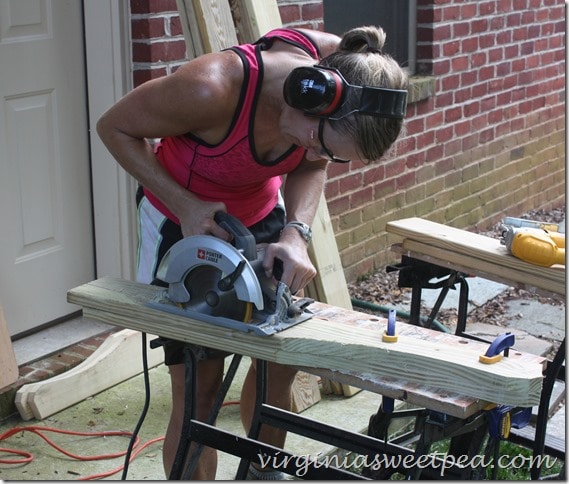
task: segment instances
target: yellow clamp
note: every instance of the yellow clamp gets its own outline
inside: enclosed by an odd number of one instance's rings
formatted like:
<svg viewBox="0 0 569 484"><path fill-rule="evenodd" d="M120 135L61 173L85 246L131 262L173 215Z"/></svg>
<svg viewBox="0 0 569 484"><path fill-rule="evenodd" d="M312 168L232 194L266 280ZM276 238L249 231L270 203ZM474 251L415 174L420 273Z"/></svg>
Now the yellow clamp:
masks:
<svg viewBox="0 0 569 484"><path fill-rule="evenodd" d="M501 353L503 351L506 353L514 344L515 340L515 336L508 332L497 337L491 344L488 348L485 354L479 356L479 362L486 364L493 364L501 361L503 357Z"/></svg>

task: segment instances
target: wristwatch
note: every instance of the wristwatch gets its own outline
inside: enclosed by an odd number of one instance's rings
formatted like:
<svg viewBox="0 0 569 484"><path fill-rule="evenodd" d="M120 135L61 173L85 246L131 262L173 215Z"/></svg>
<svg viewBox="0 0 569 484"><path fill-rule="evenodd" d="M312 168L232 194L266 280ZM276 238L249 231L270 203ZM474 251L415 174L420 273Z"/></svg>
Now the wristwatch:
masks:
<svg viewBox="0 0 569 484"><path fill-rule="evenodd" d="M298 221L293 221L287 223L284 228L290 227L294 227L300 234L304 240L309 244L312 239L312 231L310 227L306 224L302 222Z"/></svg>

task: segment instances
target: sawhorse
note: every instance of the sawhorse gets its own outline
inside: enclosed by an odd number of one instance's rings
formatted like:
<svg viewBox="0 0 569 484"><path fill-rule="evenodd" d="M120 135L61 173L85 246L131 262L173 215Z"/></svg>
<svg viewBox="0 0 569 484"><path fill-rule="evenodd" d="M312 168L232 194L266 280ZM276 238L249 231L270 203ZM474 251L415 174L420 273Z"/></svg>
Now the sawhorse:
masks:
<svg viewBox="0 0 569 484"><path fill-rule="evenodd" d="M194 473L203 446L208 446L241 458L235 480L245 479L249 465L253 462L273 468L303 479L370 479L365 475L315 461L308 462L309 456L296 455L279 448L257 441L262 425L269 425L352 452L363 457L371 468L375 463L391 473L405 471L408 477L420 477L423 472L440 477L441 473L453 478L465 474L464 469L439 457L430 459L430 465L419 459L428 453L430 445L420 445L414 450L406 446L405 440L391 441L353 432L319 422L266 404L267 374L267 361L257 360L256 402L252 426L246 438L215 427L214 423L241 361L242 355L233 356L210 416L205 423L195 419L195 388L197 354L188 347L185 354L186 376L186 407L181 439L169 480L189 480ZM416 429L427 429L420 432L432 441L438 425L433 426L431 418L435 413L413 410L404 416L417 416ZM470 424L462 425L459 431L468 430L473 426L481 427L479 423L481 416L470 419ZM396 456L403 464L390 467L391 457ZM188 456L192 443L196 445Z"/></svg>
<svg viewBox="0 0 569 484"><path fill-rule="evenodd" d="M455 335L461 336L485 342L489 341L466 333L466 327L468 308L468 274L442 265L434 264L432 256L427 260L419 254L406 253L402 255L400 264L387 267L387 272L399 271L398 286L412 288L410 319L411 324L431 328L449 289L454 289L456 284L460 284L457 321ZM512 429L508 440L532 450L534 461L540 463L539 456L548 455L565 461L565 450L558 445L546 441L546 433L551 399L555 382L559 380L565 382L565 337L551 362L549 362L544 375L543 387L539 403L534 436L522 429ZM441 289L435 304L427 319L422 319L420 315L422 289ZM462 454L467 454L470 450L473 442L478 443L478 433L473 431L467 440L451 438L451 447ZM369 424L373 436L385 428L385 420L390 417L384 414L381 409ZM530 474L532 479L540 479L542 465L531 466ZM469 274L477 274L476 268L473 267ZM435 278L439 279L436 283L430 282ZM468 447L463 449L461 442ZM517 285L514 280L511 285ZM400 251L396 245L395 250Z"/></svg>
<svg viewBox="0 0 569 484"><path fill-rule="evenodd" d="M435 380L424 373L424 367L415 365L413 375L393 365L388 356L406 362L400 356L405 353L411 358L409 351L393 351L369 339L380 338L386 322L380 318L314 302L314 318L285 332L264 338L228 330L197 320L151 308L147 305L162 293L159 288L124 280L102 278L71 290L68 294L68 301L82 306L87 317L152 334L158 327L165 338L214 348L255 358L263 366L262 360L289 365L322 377L443 413L465 420L484 409L493 394L490 390L493 379L487 380L484 389L465 387L460 380L452 378L453 386L449 387L449 381L437 367L428 367L438 376ZM216 414L202 424L196 421L192 398L195 364L188 354L188 411L186 420L188 433L180 444L186 447L176 466L182 469L171 477L185 475L185 452L193 442L226 451L231 439L241 443L231 452L249 461L260 462L265 452L267 458L290 455L281 449L273 449L257 442L257 425L283 426L284 430L306 436L366 456L410 458L409 463L417 462L423 454L392 442L312 422L299 416L265 405L263 382L259 383L257 410L250 435L246 438L216 431L208 422L214 422ZM423 344L457 356L463 351L451 351L454 345L458 348L467 345L469 358L483 354L487 345L400 322L398 329L402 346ZM522 382L526 392L521 394L517 384L514 401L537 402L536 384L544 358L517 352L512 357L521 368L527 368L531 376ZM309 359L297 343L311 340L310 336L315 330L329 335L329 340L319 339ZM330 476L335 471L329 467L313 464L302 477ZM292 456L292 461L279 469L293 474L298 473L302 461ZM451 366L470 372L465 364L452 362L447 356L444 360ZM377 364L369 360L370 353L383 359ZM468 396L453 393L454 386L462 388ZM437 461L431 466L434 473L442 465ZM332 354L323 354L322 346L331 348ZM327 364L326 368L315 365L315 361ZM310 368L299 366L309 361ZM336 331L344 337L339 342ZM407 373L411 381L402 380ZM211 440L217 440L220 444L212 445ZM261 371L257 378L266 378ZM357 352L362 347L366 348L365 352ZM295 336L286 336L290 330ZM430 360L423 356L426 365ZM435 387L440 380L441 388ZM472 373L479 373L472 367Z"/></svg>

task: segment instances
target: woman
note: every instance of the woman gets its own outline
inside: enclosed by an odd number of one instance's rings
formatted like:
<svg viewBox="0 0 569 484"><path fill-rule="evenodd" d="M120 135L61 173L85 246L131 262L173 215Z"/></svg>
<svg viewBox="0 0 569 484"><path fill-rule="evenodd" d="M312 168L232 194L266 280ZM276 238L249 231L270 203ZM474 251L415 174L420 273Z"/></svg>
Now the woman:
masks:
<svg viewBox="0 0 569 484"><path fill-rule="evenodd" d="M140 228L139 241L138 282L152 283L161 257L172 244L186 236L209 234L229 241L230 235L213 221L215 212L225 211L239 218L252 232L258 243L268 243L262 267L271 278L275 257L283 261L281 281L288 285L293 294L301 290L316 274L307 252L310 230L324 184L326 164L330 161L360 160L367 163L379 159L400 134L405 106L406 76L394 60L380 52L386 37L380 28L364 27L349 31L342 37L318 31L283 29L274 30L255 43L240 46L192 59L172 75L147 82L133 90L103 115L97 126L99 135L118 163L141 183L138 198ZM168 476L178 444L184 408L184 369L181 344L173 342L165 345L165 360L171 375L173 407L164 445L164 467ZM198 363L197 419L206 420L222 378L225 356L211 352ZM296 371L279 365L269 365L268 403L286 409L290 408L290 390ZM253 363L243 387L241 405L242 419L246 429L251 422L254 397L255 367ZM193 479L215 479L216 457L214 449L204 449ZM264 426L259 439L282 449L286 436L285 431ZM273 472L251 467L252 478L276 478ZM349 85L382 87L387 89L364 91ZM286 178L283 199L279 198L282 181ZM160 139L155 147L147 139Z"/></svg>

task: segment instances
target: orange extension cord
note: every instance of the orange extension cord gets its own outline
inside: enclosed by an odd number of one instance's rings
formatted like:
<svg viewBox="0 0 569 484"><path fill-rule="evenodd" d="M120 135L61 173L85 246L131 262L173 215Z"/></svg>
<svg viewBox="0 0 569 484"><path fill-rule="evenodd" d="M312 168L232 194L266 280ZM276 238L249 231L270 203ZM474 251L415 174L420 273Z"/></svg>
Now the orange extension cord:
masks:
<svg viewBox="0 0 569 484"><path fill-rule="evenodd" d="M75 460L84 461L105 460L125 456L127 451L110 454L91 456L83 456L71 453L65 450L56 444L43 433L50 432L62 434L91 437L132 436L133 432L123 431L83 432L62 430L49 427L37 426L25 426L13 428L0 435L0 442L4 441L12 436L21 432L28 432L36 434L51 446L63 454ZM0 458L0 464L25 464L31 462L34 458L31 453L24 451L0 447L0 454L2 453L21 456L21 459L11 458L10 459ZM164 436L152 439L140 446L140 438L136 437L129 463L143 450L153 444L164 440ZM111 476L118 473L124 469L124 464L114 469L100 474L80 478L77 480L96 480ZM239 405L240 401L228 401L221 406Z"/></svg>
<svg viewBox="0 0 569 484"><path fill-rule="evenodd" d="M74 454L65 450L56 444L43 433L46 432L51 432L70 435L93 437L132 436L132 432L122 431L87 432L67 431L48 427L34 426L26 426L24 427L16 427L0 435L0 442L20 432L30 432L39 436L51 446L63 454L76 460L83 461L103 460L117 458L125 455L126 451L116 453L93 456L83 456ZM0 447L0 453L5 453L23 457L19 459L0 459L0 464L24 464L33 461L33 455L28 452ZM145 448L157 442L164 440L164 437L158 437L147 442L140 446L140 439L137 437L134 444L132 453L129 462L130 462ZM123 465L115 469L102 473L81 478L78 480L92 480L99 479L111 476L121 471L125 467Z"/></svg>

